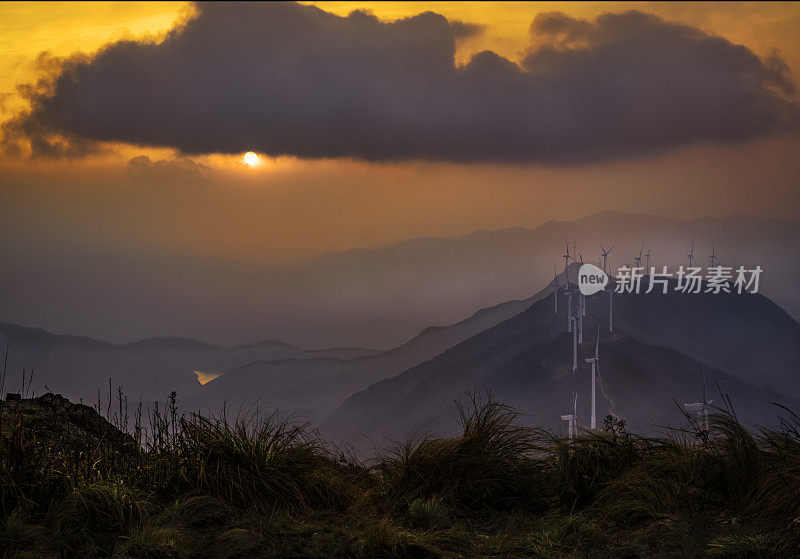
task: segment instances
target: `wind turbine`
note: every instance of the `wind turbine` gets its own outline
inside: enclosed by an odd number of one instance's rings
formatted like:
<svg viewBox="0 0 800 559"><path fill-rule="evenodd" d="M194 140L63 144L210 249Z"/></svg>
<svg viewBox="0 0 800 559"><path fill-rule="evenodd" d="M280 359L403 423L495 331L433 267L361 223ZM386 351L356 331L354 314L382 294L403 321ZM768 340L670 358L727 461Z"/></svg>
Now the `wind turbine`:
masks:
<svg viewBox="0 0 800 559"><path fill-rule="evenodd" d="M643 242L640 249L640 252L638 256L634 256L634 259L636 263L636 268L641 267L642 254L643 250Z"/></svg>
<svg viewBox="0 0 800 559"><path fill-rule="evenodd" d="M648 247L648 251L645 255L646 261L646 270L648 274L650 273L651 251L651 247Z"/></svg>
<svg viewBox="0 0 800 559"><path fill-rule="evenodd" d="M705 368L703 363L702 369L703 387L702 402L688 403L684 404L684 408L687 414L693 414L701 418L701 424L707 433L709 429L708 408L714 400L707 400Z"/></svg>
<svg viewBox="0 0 800 559"><path fill-rule="evenodd" d="M691 244L690 253L686 255L689 261L689 268L693 267L694 258L693 251L694 240L692 236L691 240Z"/></svg>
<svg viewBox="0 0 800 559"><path fill-rule="evenodd" d="M603 246L601 242L600 246L602 253L602 268L604 273L607 273L607 256L613 251L614 247L613 245L609 250L606 251Z"/></svg>
<svg viewBox="0 0 800 559"><path fill-rule="evenodd" d="M569 286L568 267L570 259L575 260L575 259L570 253L567 236L565 236L565 253L562 255L565 260L565 283L568 289Z"/></svg>
<svg viewBox="0 0 800 559"><path fill-rule="evenodd" d="M599 338L600 328L598 324L596 348L595 349L595 356L586 359L585 361L591 364L591 420L590 425L591 429L596 429L596 378L599 373Z"/></svg>
<svg viewBox="0 0 800 559"><path fill-rule="evenodd" d="M712 240L712 253L710 256L710 261L712 269L715 265L715 261L721 263L720 259L716 257L715 252L715 244Z"/></svg>
<svg viewBox="0 0 800 559"><path fill-rule="evenodd" d="M562 420L567 421L568 429L568 440L572 441L573 437L577 435L577 394L573 392L573 414L560 415Z"/></svg>

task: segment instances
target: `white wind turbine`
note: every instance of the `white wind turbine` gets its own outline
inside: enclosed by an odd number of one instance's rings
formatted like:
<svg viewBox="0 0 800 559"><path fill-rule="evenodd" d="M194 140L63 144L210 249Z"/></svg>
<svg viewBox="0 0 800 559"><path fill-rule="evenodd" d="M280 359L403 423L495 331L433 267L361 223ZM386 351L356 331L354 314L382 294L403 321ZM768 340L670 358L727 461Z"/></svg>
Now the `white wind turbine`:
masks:
<svg viewBox="0 0 800 559"><path fill-rule="evenodd" d="M691 241L690 253L686 255L688 259L689 263L689 267L692 268L693 266L694 259L693 250L694 240L692 236Z"/></svg>
<svg viewBox="0 0 800 559"><path fill-rule="evenodd" d="M568 286L569 281L567 273L568 269L569 260L574 259L571 255L569 250L568 239L565 235L565 254L562 255L565 260L565 281Z"/></svg>
<svg viewBox="0 0 800 559"><path fill-rule="evenodd" d="M641 263L643 250L643 242L642 244L638 256L634 256L634 260L636 263L636 268L641 267Z"/></svg>
<svg viewBox="0 0 800 559"><path fill-rule="evenodd" d="M651 247L648 247L648 251L645 255L646 263L646 271L649 275L650 271L651 259Z"/></svg>
<svg viewBox="0 0 800 559"><path fill-rule="evenodd" d="M591 364L591 420L590 425L591 429L596 429L596 379L599 372L599 337L600 329L598 324L597 340L594 357L587 358L585 361Z"/></svg>
<svg viewBox="0 0 800 559"><path fill-rule="evenodd" d="M684 408L687 414L691 414L700 418L702 427L707 433L709 429L708 409L714 400L707 399L705 370L703 365L702 373L703 381L703 389L702 400L701 402L689 403L684 404Z"/></svg>
<svg viewBox="0 0 800 559"><path fill-rule="evenodd" d="M563 421L567 421L568 431L568 440L572 440L574 436L577 436L577 394L573 392L573 414L560 415Z"/></svg>
<svg viewBox="0 0 800 559"><path fill-rule="evenodd" d="M720 259L715 255L715 244L712 240L712 253L709 258L710 258L710 263L712 268L715 267L715 262L717 262L721 263Z"/></svg>
<svg viewBox="0 0 800 559"><path fill-rule="evenodd" d="M614 247L613 245L609 250L606 251L603 246L600 242L600 246L602 253L602 268L604 273L607 273L607 258L609 254L613 251Z"/></svg>

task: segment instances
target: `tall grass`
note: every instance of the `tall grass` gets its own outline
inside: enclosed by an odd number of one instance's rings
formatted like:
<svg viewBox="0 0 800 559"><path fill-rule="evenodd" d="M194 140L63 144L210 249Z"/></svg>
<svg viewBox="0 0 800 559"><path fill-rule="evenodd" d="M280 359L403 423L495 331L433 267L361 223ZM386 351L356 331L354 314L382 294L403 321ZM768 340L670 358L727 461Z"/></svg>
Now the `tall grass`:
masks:
<svg viewBox="0 0 800 559"><path fill-rule="evenodd" d="M382 457L376 469L380 479L378 494L382 502L389 505L392 510L398 510L416 499L442 499L450 506L464 510L494 509L503 510L540 505L543 481L533 453L538 446L539 432L515 425L518 412L489 398L482 403L474 393L466 405L460 402L456 403L462 430L461 436L453 438L419 437L410 439Z"/></svg>
<svg viewBox="0 0 800 559"><path fill-rule="evenodd" d="M800 420L788 410L782 429L750 432L725 410L711 417L710 431L668 432L657 438L632 435L616 418L607 418L604 432L586 432L570 442L544 430L520 426L518 411L476 393L455 407L462 427L455 437L414 436L369 463L343 459L310 426L276 414L230 418L178 414L175 395L145 414L139 403L130 422L123 392L109 387L109 397L116 396L114 404L99 402L95 409L105 413L121 431L97 428L92 436L66 423L57 411L33 417L31 400L4 406L0 427L0 557L82 557L325 556L526 555L537 556L706 555L730 557L793 556L800 554ZM42 398L56 408L60 401L47 395Z"/></svg>

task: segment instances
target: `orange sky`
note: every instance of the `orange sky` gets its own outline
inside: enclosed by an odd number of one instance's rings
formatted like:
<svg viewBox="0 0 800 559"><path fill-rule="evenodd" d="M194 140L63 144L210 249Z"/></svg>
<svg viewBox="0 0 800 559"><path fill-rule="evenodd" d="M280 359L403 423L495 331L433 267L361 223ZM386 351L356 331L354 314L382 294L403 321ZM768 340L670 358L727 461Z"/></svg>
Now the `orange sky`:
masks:
<svg viewBox="0 0 800 559"><path fill-rule="evenodd" d="M129 158L144 154L154 160L180 157L173 150L116 145L110 154L66 161L32 162L0 155L0 202L5 204L6 237L88 243L95 242L263 261L289 259L339 248L378 245L424 235L460 235L476 229L535 225L550 218L571 219L604 209L690 217L744 213L797 219L800 212L798 142L795 138L773 138L726 146L698 145L639 160L575 166L406 163L374 164L344 160L302 161L291 157L268 161L256 169L245 168L237 156L206 155L193 159L206 166L207 184L133 185L124 170ZM488 3L320 2L318 6L341 15L362 7L387 20L432 10L450 18L485 25L484 32L459 44L458 61L486 48L516 60L529 39L528 28L536 13L558 10L584 18L635 8L692 25L747 46L762 57L776 50L796 73L800 65L800 3L732 3L728 4L660 3ZM25 106L15 92L15 85L34 80L39 72L37 57L44 52L65 57L77 51L91 53L113 39L157 37L191 11L187 3L8 3L0 3L0 96L5 120Z"/></svg>

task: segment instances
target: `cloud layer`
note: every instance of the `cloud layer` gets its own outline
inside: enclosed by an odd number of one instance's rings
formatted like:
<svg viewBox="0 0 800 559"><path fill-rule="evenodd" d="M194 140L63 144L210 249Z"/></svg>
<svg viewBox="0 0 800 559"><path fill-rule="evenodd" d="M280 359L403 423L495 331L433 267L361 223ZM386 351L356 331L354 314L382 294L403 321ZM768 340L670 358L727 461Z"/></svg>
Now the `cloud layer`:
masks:
<svg viewBox="0 0 800 559"><path fill-rule="evenodd" d="M32 109L5 125L6 141L28 140L37 155L75 154L96 142L108 141L174 147L185 153L239 153L247 150L304 157L354 157L368 160L533 161L560 163L601 160L651 153L699 141L728 142L794 130L799 116L787 67L777 56L762 60L746 48L687 26L635 11L604 15L591 22L556 13L538 15L531 27L533 46L518 64L489 51L476 54L464 68L454 65L455 41L478 30L430 12L388 23L360 11L343 18L304 4L198 4L196 17L172 31L162 43L117 42L92 57L65 61L49 82L27 89Z"/></svg>

